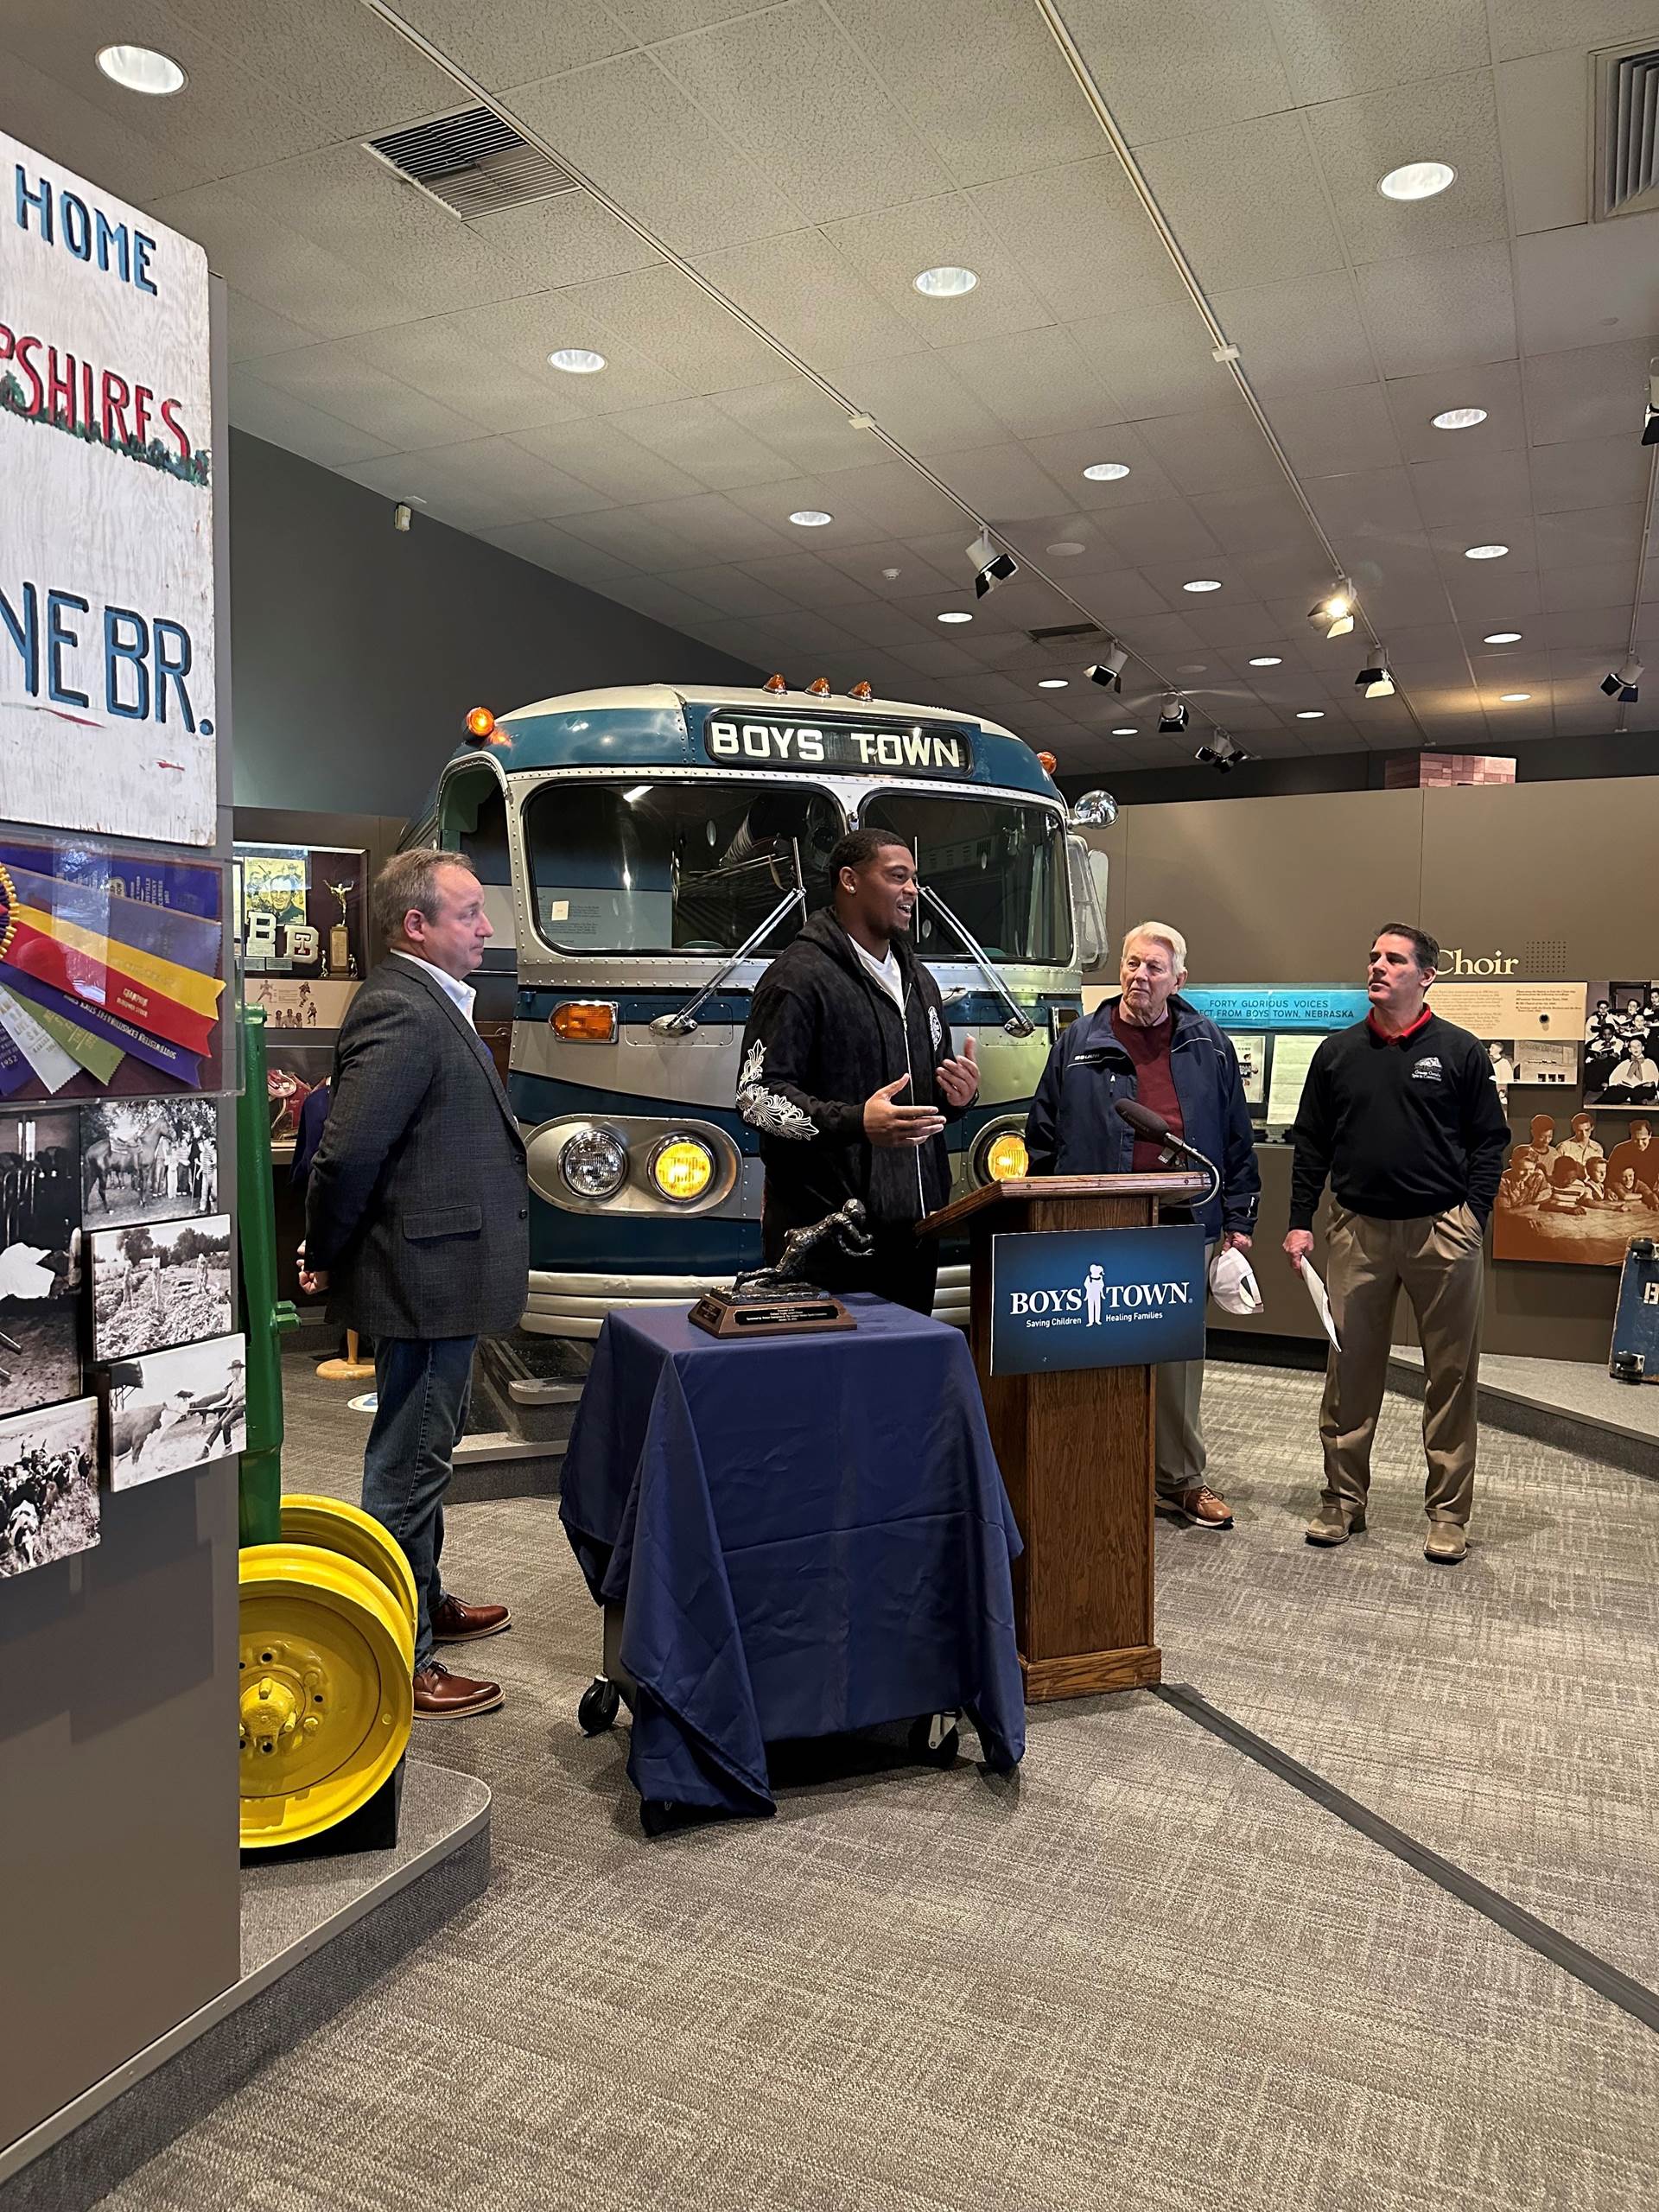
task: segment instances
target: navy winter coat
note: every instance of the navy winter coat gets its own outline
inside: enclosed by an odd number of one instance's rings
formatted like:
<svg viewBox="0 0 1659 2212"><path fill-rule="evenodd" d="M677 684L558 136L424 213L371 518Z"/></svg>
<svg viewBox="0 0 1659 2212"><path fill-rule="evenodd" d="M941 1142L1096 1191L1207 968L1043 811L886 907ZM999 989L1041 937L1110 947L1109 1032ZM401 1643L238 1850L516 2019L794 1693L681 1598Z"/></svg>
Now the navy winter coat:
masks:
<svg viewBox="0 0 1659 2212"><path fill-rule="evenodd" d="M1033 1175L1130 1173L1135 1134L1115 1111L1116 1101L1136 1097L1136 1069L1112 1030L1112 999L1065 1029L1053 1045L1027 1121L1027 1143ZM1172 1078L1180 1103L1185 1140L1215 1163L1222 1176L1221 1191L1193 1215L1211 1241L1225 1230L1254 1235L1261 1185L1245 1096L1234 1047L1218 1027L1178 995L1170 997Z"/></svg>

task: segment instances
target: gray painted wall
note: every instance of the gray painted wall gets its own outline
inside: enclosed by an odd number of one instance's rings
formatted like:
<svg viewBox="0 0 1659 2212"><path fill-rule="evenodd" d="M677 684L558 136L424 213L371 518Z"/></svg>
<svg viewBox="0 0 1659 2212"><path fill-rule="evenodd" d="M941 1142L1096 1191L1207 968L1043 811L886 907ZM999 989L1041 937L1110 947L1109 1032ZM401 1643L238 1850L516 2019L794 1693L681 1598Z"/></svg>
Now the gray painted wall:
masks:
<svg viewBox="0 0 1659 2212"><path fill-rule="evenodd" d="M394 531L389 500L256 438L232 433L231 599L236 689L235 781L238 805L410 816L461 737L465 712L480 702L499 712L543 696L596 686L654 680L758 683L760 671L416 512L409 534Z"/></svg>

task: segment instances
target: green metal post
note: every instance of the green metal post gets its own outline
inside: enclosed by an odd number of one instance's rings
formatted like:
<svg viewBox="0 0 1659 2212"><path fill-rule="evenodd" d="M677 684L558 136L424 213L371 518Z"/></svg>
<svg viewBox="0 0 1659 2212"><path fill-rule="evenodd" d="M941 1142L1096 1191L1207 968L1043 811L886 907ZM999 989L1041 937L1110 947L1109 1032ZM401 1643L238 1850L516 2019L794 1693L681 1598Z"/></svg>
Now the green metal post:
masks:
<svg viewBox="0 0 1659 2212"><path fill-rule="evenodd" d="M245 1084L237 1104L237 1159L239 1249L244 1321L247 1342L247 1446L242 1457L239 1485L239 1541L243 1547L281 1540L281 1450L283 1435L280 1334L298 1325L294 1304L276 1297L276 1234L266 1071L264 1007L243 1006L238 1009Z"/></svg>

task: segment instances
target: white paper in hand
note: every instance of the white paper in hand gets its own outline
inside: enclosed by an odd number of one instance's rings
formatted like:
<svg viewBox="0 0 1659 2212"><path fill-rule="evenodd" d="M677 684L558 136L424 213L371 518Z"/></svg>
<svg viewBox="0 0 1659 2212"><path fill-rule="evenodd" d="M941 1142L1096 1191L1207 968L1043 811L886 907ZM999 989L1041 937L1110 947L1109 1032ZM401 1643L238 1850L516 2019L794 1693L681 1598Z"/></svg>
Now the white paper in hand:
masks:
<svg viewBox="0 0 1659 2212"><path fill-rule="evenodd" d="M1299 1271L1321 1325L1332 1345L1340 1351L1340 1345L1329 1301L1323 1282L1308 1261L1305 1258Z"/></svg>

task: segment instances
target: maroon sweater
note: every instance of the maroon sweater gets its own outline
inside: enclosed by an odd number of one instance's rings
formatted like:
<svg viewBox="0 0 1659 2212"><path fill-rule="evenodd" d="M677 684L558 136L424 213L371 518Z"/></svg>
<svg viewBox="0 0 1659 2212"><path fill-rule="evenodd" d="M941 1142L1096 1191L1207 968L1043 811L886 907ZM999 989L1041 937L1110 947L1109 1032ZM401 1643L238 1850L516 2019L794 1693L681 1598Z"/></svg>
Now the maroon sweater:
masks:
<svg viewBox="0 0 1659 2212"><path fill-rule="evenodd" d="M1181 1108L1173 1077L1170 1056L1174 1026L1167 1013L1160 1022L1149 1028L1127 1021L1115 1005L1111 1016L1114 1036L1133 1060L1136 1074L1136 1096L1139 1103L1160 1116L1176 1135L1185 1134ZM1158 1142L1135 1136L1131 1166L1136 1173L1157 1169L1162 1148Z"/></svg>

